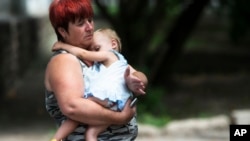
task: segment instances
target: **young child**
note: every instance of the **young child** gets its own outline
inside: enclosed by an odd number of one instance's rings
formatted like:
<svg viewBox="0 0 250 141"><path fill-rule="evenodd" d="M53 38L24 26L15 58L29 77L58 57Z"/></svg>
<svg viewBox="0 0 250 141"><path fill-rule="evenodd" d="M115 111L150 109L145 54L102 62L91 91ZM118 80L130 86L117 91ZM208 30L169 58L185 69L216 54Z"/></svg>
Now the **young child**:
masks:
<svg viewBox="0 0 250 141"><path fill-rule="evenodd" d="M84 97L94 101L103 106L111 109L117 111L121 111L123 108L128 98L132 97L132 92L130 92L126 85L124 78L124 74L128 66L132 69L132 67L128 65L124 57L119 53L121 50L121 44L120 39L117 35L116 32L110 29L100 29L94 32L93 40L93 44L90 49L91 51L86 50L66 44L60 42L54 43L53 50L63 49L75 55L83 60L94 61L93 66L88 69L85 73L91 73L85 76L92 76L90 77L84 77L84 81L89 81L90 86L85 86L85 92ZM54 136L54 139L59 140L65 138L69 134L78 126L78 122L67 119L59 128ZM95 126L89 125L85 134L85 139L88 141L97 141L97 136L106 129L110 125ZM138 73L133 75L137 76L143 82L146 87L147 83L147 78L143 73L137 72Z"/></svg>

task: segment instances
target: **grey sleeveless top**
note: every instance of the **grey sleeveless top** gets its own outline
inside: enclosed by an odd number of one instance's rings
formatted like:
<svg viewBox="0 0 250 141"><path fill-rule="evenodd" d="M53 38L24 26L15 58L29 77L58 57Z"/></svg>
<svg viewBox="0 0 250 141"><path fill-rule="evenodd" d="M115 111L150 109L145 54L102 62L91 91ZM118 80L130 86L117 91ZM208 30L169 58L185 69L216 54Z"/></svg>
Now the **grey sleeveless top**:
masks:
<svg viewBox="0 0 250 141"><path fill-rule="evenodd" d="M98 136L98 141L134 141L137 136L138 132L138 128L135 116L129 123L125 125L113 126L108 127L105 131ZM45 91L45 103L46 109L49 114L55 121L57 126L60 126L63 121L67 119L67 117L63 115L59 108L58 104L53 92L46 90ZM84 133L87 126L88 125L82 124L80 124L75 130L75 131L70 134L64 141L85 141L84 137ZM88 68L86 64L84 64L79 58L79 61L83 71ZM68 53L64 51L59 51L54 54L55 55L62 53Z"/></svg>

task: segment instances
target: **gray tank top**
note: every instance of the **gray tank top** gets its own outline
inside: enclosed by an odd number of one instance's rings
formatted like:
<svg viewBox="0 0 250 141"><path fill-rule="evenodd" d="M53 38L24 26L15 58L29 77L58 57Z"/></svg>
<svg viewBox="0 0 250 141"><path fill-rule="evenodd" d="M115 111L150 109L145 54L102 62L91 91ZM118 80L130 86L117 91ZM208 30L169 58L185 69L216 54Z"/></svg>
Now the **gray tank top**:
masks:
<svg viewBox="0 0 250 141"><path fill-rule="evenodd" d="M137 127L136 117L134 117L129 123L125 125L113 126L108 127L105 131L98 136L98 141L134 141L137 136L138 132L138 125ZM53 92L46 90L45 91L45 103L46 109L49 114L55 121L57 126L60 126L63 121L67 119L67 117L63 115L59 108L58 104ZM85 141L84 137L84 133L86 129L87 125L83 124L79 124L79 125L75 130L75 131L70 134L64 141ZM88 68L86 64L84 63L79 59L79 61L83 71ZM54 55L56 55L62 53L68 53L65 51L59 50L61 51L57 51Z"/></svg>

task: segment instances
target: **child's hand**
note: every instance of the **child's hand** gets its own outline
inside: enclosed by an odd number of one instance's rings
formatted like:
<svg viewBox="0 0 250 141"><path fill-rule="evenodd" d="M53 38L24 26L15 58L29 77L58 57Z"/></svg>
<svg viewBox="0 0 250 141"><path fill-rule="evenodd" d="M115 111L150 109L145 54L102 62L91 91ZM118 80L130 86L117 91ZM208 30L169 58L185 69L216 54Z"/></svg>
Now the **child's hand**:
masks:
<svg viewBox="0 0 250 141"><path fill-rule="evenodd" d="M132 74L131 75L130 70L129 66L126 70L125 74L125 78L128 88L132 91L137 95L142 95L146 94L145 90L146 84L143 83L142 80L139 79L138 76L137 77L134 73Z"/></svg>
<svg viewBox="0 0 250 141"><path fill-rule="evenodd" d="M52 48L52 51L54 51L62 49L63 43L59 41L55 42Z"/></svg>
<svg viewBox="0 0 250 141"><path fill-rule="evenodd" d="M148 81L147 77L141 72L137 71L133 73L133 75L140 79L142 83L143 83L145 87L148 85Z"/></svg>

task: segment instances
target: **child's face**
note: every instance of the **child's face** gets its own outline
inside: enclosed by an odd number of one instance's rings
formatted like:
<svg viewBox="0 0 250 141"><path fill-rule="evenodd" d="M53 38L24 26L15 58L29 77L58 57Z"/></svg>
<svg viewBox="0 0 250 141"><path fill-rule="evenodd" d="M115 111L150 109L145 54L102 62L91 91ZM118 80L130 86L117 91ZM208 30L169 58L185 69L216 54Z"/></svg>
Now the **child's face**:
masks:
<svg viewBox="0 0 250 141"><path fill-rule="evenodd" d="M93 36L93 43L90 49L92 51L105 51L113 49L112 46L112 41L109 37L104 34L100 32L95 32Z"/></svg>

